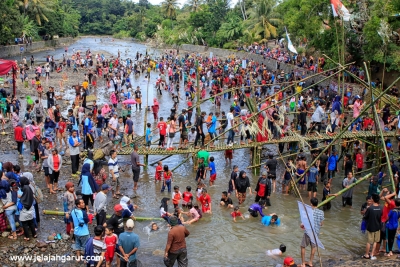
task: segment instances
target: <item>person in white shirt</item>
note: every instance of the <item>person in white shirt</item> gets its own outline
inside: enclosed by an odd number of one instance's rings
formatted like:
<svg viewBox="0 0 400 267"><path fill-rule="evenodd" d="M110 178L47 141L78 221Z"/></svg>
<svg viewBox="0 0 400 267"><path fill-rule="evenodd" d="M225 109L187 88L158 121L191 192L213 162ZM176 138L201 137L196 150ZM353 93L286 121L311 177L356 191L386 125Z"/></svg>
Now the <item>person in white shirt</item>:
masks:
<svg viewBox="0 0 400 267"><path fill-rule="evenodd" d="M232 146L234 142L234 134L235 136L234 129L234 114L233 116L234 107L230 107L230 111L227 115L227 125L226 130L229 130L228 135L227 144L228 146Z"/></svg>
<svg viewBox="0 0 400 267"><path fill-rule="evenodd" d="M108 126L110 130L109 132L109 136L110 140L114 140L118 131L117 128L118 124L117 113L114 113L112 118L109 121L109 122Z"/></svg>

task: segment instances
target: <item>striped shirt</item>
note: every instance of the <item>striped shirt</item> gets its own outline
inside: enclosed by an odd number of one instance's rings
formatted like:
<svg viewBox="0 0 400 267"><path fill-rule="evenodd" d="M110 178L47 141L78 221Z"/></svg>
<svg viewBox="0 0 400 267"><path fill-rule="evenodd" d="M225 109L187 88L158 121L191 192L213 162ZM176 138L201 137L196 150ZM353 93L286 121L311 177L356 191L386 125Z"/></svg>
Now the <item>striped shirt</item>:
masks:
<svg viewBox="0 0 400 267"><path fill-rule="evenodd" d="M315 233L318 235L319 235L321 224L324 220L324 212L321 210L317 208L316 208L314 209L313 210L314 228Z"/></svg>
<svg viewBox="0 0 400 267"><path fill-rule="evenodd" d="M110 158L108 162L108 166L109 170L113 170L115 177L119 177L119 172L118 159L116 158L114 159ZM111 173L110 176L112 179Z"/></svg>

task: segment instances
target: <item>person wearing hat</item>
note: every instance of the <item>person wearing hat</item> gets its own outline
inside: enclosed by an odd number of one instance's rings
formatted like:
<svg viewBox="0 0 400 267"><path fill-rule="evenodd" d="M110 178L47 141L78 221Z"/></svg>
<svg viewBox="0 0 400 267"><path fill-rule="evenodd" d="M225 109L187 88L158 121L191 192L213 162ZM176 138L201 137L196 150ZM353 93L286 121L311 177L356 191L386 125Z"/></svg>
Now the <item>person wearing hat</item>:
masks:
<svg viewBox="0 0 400 267"><path fill-rule="evenodd" d="M267 171L263 171L262 175L258 180L255 190L256 194L255 201L256 203L260 201L260 200L264 200L267 206L271 206L270 202L271 188L271 180L267 178Z"/></svg>
<svg viewBox="0 0 400 267"><path fill-rule="evenodd" d="M293 259L293 258L288 256L288 257L285 258L283 262L283 267L297 267L297 263L296 265Z"/></svg>
<svg viewBox="0 0 400 267"><path fill-rule="evenodd" d="M108 191L112 188L109 185L105 184L103 184L99 193L97 193L95 198L93 207L97 225L103 225L106 221L107 201L107 195Z"/></svg>
<svg viewBox="0 0 400 267"><path fill-rule="evenodd" d="M178 266L183 267L187 267L188 265L187 251L186 247L186 243L185 239L190 233L185 226L178 224L178 218L175 216L170 216L169 223L171 227L170 231L168 233L168 237L164 257L164 262L165 266L169 267L173 267L176 261L178 261Z"/></svg>
<svg viewBox="0 0 400 267"><path fill-rule="evenodd" d="M123 208L120 204L116 204L114 207L114 214L102 225L105 227L110 226L114 228L114 232L118 237L124 230L124 229L122 213L124 209Z"/></svg>
<svg viewBox="0 0 400 267"><path fill-rule="evenodd" d="M66 192L64 193L63 200L63 204L65 216L64 221L66 224L66 232L69 236L71 232L71 226L72 218L70 214L73 209L75 205L75 201L77 198L75 191L74 185L72 182L68 182L65 184Z"/></svg>
<svg viewBox="0 0 400 267"><path fill-rule="evenodd" d="M118 246L120 253L120 267L135 266L137 266L137 262L136 255L137 251L140 246L140 243L139 236L133 232L134 225L134 221L132 219L128 219L126 223L126 231L120 234L119 238L118 239Z"/></svg>

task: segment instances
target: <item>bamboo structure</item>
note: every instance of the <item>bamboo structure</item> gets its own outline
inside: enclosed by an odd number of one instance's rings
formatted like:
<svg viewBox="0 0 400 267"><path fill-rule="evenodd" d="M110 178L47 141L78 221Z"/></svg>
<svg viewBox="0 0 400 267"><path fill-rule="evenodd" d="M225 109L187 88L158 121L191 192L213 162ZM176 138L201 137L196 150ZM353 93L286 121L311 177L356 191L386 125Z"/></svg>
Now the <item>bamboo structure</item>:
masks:
<svg viewBox="0 0 400 267"><path fill-rule="evenodd" d="M326 151L340 138L348 131L345 127L336 135L335 136L330 144L323 149L322 151L314 160L305 171L297 180L296 182L300 181L308 171L310 167L314 165L322 154ZM373 106L377 100L378 100L386 94L400 79L400 77L398 77L393 83L382 92L378 95L378 97L362 110L361 110L359 115L350 122L349 125L351 125L359 119L366 111L367 110Z"/></svg>
<svg viewBox="0 0 400 267"><path fill-rule="evenodd" d="M366 63L364 61L364 67L366 68L365 73L366 72L369 84L369 88L371 93L371 102L374 103L372 106L374 114L376 128L378 129L381 142L386 159L387 162L390 162L390 158L385 144L385 141L382 130L379 120L373 95L371 88L370 74L368 69L366 67ZM392 185L392 189L395 193L396 189L396 186L394 181L392 169L388 167L389 173L389 177L391 181ZM376 155L380 158L380 154Z"/></svg>
<svg viewBox="0 0 400 267"><path fill-rule="evenodd" d="M333 196L329 197L325 200L318 204L318 208L324 205L337 197L341 195L350 189L354 187L360 183L368 179L373 175L371 173L359 179L357 179L357 181L350 185L346 188L343 189L338 192Z"/></svg>
<svg viewBox="0 0 400 267"><path fill-rule="evenodd" d="M43 210L43 214L47 215L60 216L64 216L65 214L65 212L49 210ZM153 221L158 220L156 221L161 221L164 219L162 218L154 217L156 218L147 217L136 217L135 215L135 220L138 221ZM111 218L112 215L107 215L106 217L107 219ZM125 218L128 219L130 218Z"/></svg>

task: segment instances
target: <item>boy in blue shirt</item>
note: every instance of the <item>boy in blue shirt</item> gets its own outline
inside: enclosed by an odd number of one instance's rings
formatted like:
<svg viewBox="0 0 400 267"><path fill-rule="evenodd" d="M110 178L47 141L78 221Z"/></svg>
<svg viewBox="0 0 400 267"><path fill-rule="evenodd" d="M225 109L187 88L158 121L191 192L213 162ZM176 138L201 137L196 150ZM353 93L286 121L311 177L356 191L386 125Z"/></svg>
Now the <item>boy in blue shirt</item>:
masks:
<svg viewBox="0 0 400 267"><path fill-rule="evenodd" d="M317 192L318 174L319 172L317 167L315 163L309 170L308 173L308 183L307 192L308 190L309 199L311 199L311 197L316 197Z"/></svg>
<svg viewBox="0 0 400 267"><path fill-rule="evenodd" d="M146 134L146 145L148 148L149 149L150 149L152 137L151 132L151 124L149 123L147 123Z"/></svg>
<svg viewBox="0 0 400 267"><path fill-rule="evenodd" d="M267 215L263 217L262 218L261 223L266 226L274 225L279 226L280 224L280 220L276 214L274 213Z"/></svg>
<svg viewBox="0 0 400 267"><path fill-rule="evenodd" d="M212 186L213 185L215 180L216 180L216 170L214 161L214 157L210 157L209 160L210 161L209 164L210 176L209 186Z"/></svg>

